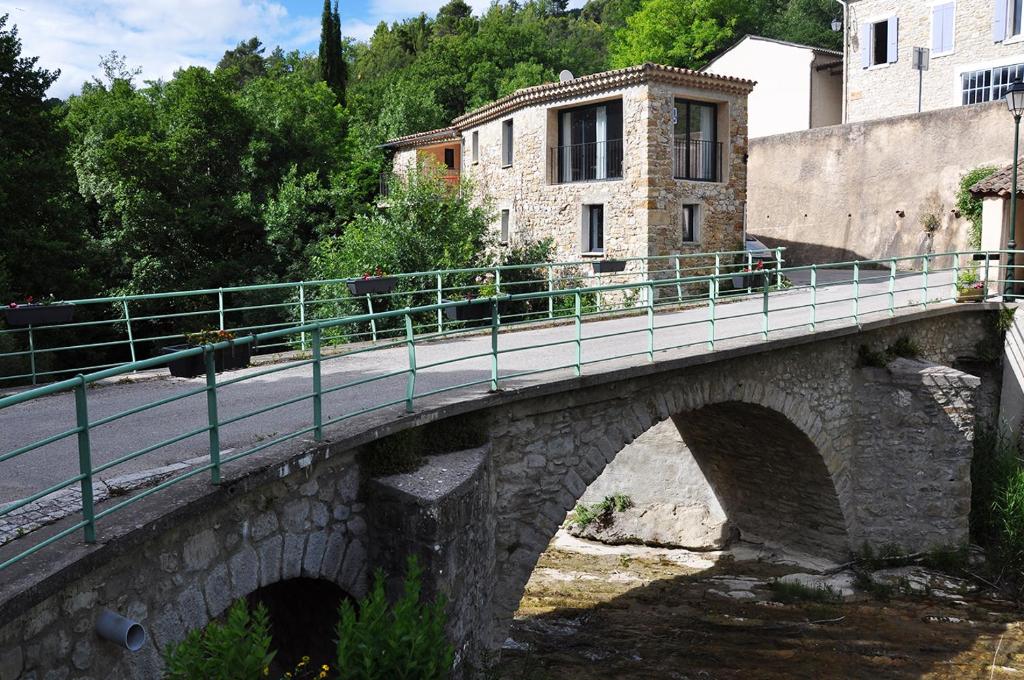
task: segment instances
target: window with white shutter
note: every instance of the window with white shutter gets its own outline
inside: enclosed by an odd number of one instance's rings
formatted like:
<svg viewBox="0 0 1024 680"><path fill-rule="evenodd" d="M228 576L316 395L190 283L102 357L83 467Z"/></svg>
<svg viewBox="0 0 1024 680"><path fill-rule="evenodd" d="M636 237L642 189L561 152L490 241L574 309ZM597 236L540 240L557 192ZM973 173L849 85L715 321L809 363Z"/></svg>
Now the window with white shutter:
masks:
<svg viewBox="0 0 1024 680"><path fill-rule="evenodd" d="M932 27L931 56L939 56L952 53L954 49L954 12L955 6L954 2L943 3L932 7Z"/></svg>
<svg viewBox="0 0 1024 680"><path fill-rule="evenodd" d="M897 62L898 58L898 17L891 17L881 21L863 24L860 31L862 68L867 68L871 66Z"/></svg>

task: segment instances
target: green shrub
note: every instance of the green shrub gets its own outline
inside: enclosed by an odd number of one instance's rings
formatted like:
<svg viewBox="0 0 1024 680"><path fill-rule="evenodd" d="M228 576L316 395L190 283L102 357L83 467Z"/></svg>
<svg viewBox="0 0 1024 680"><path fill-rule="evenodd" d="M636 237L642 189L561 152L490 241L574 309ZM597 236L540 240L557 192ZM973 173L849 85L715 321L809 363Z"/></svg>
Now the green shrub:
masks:
<svg viewBox="0 0 1024 680"><path fill-rule="evenodd" d="M1018 459L1016 469L1009 473L1001 485L996 495L992 510L999 534L998 548L1000 556L1005 565L1011 567L1018 573L1024 566L1024 469Z"/></svg>
<svg viewBox="0 0 1024 680"><path fill-rule="evenodd" d="M577 503L569 519L569 523L580 527L584 527L596 521L606 524L610 522L613 512L622 512L634 506L632 499L627 495L620 493L616 493L605 497L601 502L589 505L582 503Z"/></svg>
<svg viewBox="0 0 1024 680"><path fill-rule="evenodd" d="M972 195L969 190L975 184L996 172L997 168L989 166L983 166L970 171L961 178L959 189L956 195L956 208L964 219L969 220L971 224L968 237L968 245L973 249L979 249L981 245L981 224L982 200Z"/></svg>
<svg viewBox="0 0 1024 680"><path fill-rule="evenodd" d="M883 350L876 350L864 345L859 345L857 365L881 368L885 367L894 359L898 357L907 358L918 358L922 353L920 346L913 340L907 336L900 336L896 341Z"/></svg>
<svg viewBox="0 0 1024 680"><path fill-rule="evenodd" d="M440 594L432 603L421 602L421 569L415 557L409 557L402 596L390 608L387 603L384 573L378 569L371 592L355 607L346 600L340 607L337 634L337 663L339 680L439 680L449 677L455 653L445 634L445 602Z"/></svg>
<svg viewBox="0 0 1024 680"><path fill-rule="evenodd" d="M842 595L828 585L810 586L804 584L778 581L772 581L767 584L773 596L773 600L782 603L789 603L805 601L824 603L838 603L842 601Z"/></svg>
<svg viewBox="0 0 1024 680"><path fill-rule="evenodd" d="M239 600L231 606L224 623L212 622L203 630L191 630L185 640L176 645L170 645L164 653L165 669L165 680L194 680L201 678L212 680L255 680L264 676L276 653L270 649L271 641L267 610L261 605L251 612L244 600Z"/></svg>

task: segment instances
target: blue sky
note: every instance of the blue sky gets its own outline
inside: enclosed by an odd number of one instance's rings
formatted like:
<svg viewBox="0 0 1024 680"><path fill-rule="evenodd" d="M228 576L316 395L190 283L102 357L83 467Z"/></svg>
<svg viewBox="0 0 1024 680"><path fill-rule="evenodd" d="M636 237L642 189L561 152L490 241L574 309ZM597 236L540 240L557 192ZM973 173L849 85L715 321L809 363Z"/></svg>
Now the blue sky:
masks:
<svg viewBox="0 0 1024 680"><path fill-rule="evenodd" d="M279 44L286 49L316 50L322 0L0 0L0 14L10 14L9 23L17 24L23 44L23 55L40 57L40 67L61 70L62 74L48 94L63 97L78 91L83 82L98 74L99 58L114 49L125 56L130 66L143 68L142 79L168 78L176 69L193 64L213 67L225 50L256 34L269 47ZM423 12L434 14L444 0L348 0L340 5L343 34L365 40L379 21L394 21ZM467 0L477 12L487 8L491 0Z"/></svg>

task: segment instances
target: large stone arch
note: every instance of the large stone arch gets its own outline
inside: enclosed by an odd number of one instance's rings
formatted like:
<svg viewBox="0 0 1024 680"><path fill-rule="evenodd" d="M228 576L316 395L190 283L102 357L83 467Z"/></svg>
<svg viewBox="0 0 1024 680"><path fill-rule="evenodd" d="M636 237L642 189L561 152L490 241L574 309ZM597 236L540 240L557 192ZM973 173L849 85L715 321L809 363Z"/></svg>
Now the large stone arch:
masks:
<svg viewBox="0 0 1024 680"><path fill-rule="evenodd" d="M815 488L827 512L828 528L820 534L828 538L827 549L837 555L849 547L848 531L852 520L846 511L850 504L847 466L832 446L841 433L828 431L821 416L797 391L784 390L778 382L758 378L754 365L749 368L751 375L739 365L731 366L728 377L704 367L667 378L634 381L570 397L561 396L515 407L499 419L494 447L497 530L493 634L485 644L494 647L501 641L535 564L571 508L619 451L657 423L670 419L684 424L709 413L720 424L741 415L743 409L762 417L769 413L773 424L784 428L789 441L798 443L801 460L811 460L815 466ZM712 459L710 446L704 445L704 459L709 465ZM800 528L814 534L813 524ZM718 478L718 485L728 484L730 480ZM751 522L740 520L740 527Z"/></svg>

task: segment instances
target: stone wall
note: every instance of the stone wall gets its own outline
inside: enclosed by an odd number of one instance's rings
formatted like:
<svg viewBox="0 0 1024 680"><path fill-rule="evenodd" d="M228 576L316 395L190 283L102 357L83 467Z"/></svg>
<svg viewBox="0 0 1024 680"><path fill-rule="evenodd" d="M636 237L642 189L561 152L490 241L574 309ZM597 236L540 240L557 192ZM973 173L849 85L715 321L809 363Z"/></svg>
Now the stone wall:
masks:
<svg viewBox="0 0 1024 680"><path fill-rule="evenodd" d="M1012 121L1002 103L991 103L853 124L822 128L751 140L750 149L747 231L771 246L787 246L786 260L793 265L966 250L969 223L954 212L955 198L963 174L979 166L1008 164L1012 153ZM930 235L921 220L932 214L940 224Z"/></svg>
<svg viewBox="0 0 1024 680"><path fill-rule="evenodd" d="M186 633L222 615L234 600L248 595L260 587L298 577L328 580L354 596L362 596L366 587L366 523L362 504L357 501L360 475L351 455L313 462L312 454L303 458L307 466L296 469L283 466L278 480L254 488L215 492L208 507L200 501L197 515L184 522L168 516L161 531L152 526L124 541L113 543L74 565L75 578L27 610L19 611L18 599L2 602L3 621L0 625L0 680L128 679L155 680L162 676L161 650L183 639ZM97 614L104 607L140 622L148 633L145 647L133 654L97 637L93 631ZM21 593L30 598L38 586Z"/></svg>
<svg viewBox="0 0 1024 680"><path fill-rule="evenodd" d="M861 0L850 3L847 121L854 122L917 112L919 73L911 68L913 47L931 47L932 3L897 0ZM956 0L954 22L954 49L952 53L933 57L922 81L922 110L926 111L961 105L961 72L998 64L1024 63L1024 43L1018 39L995 43L992 34L993 0ZM899 18L898 61L864 68L861 63L861 25L866 22L885 20L889 15Z"/></svg>

